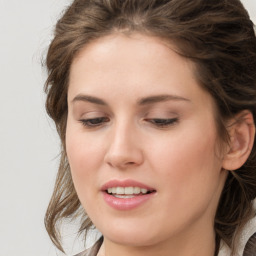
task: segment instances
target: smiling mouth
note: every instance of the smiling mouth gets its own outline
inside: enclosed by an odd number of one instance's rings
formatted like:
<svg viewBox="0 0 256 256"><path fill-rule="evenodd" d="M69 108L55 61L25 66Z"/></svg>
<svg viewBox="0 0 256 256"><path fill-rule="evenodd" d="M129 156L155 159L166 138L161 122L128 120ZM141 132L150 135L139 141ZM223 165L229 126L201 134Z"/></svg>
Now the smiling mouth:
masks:
<svg viewBox="0 0 256 256"><path fill-rule="evenodd" d="M149 190L144 188L136 187L111 187L104 191L108 194L114 196L112 197L121 198L132 198L137 196L141 196L153 193L156 190Z"/></svg>

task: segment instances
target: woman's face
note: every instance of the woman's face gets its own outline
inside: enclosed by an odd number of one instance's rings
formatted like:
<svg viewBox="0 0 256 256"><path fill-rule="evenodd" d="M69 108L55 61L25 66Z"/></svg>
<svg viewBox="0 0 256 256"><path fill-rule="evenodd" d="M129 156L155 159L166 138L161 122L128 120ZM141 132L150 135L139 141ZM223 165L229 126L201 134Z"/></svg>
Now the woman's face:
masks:
<svg viewBox="0 0 256 256"><path fill-rule="evenodd" d="M212 232L215 212L226 176L222 168L221 156L218 152L219 141L214 116L214 103L210 95L200 87L193 74L193 65L187 60L178 55L159 39L136 34L129 36L115 34L97 40L86 46L75 59L72 64L68 94L68 116L66 136L66 148L75 187L80 200L90 218L106 239L115 243L131 245L151 245L171 240L177 242L187 236L192 237L199 233L202 241L202 234Z"/></svg>

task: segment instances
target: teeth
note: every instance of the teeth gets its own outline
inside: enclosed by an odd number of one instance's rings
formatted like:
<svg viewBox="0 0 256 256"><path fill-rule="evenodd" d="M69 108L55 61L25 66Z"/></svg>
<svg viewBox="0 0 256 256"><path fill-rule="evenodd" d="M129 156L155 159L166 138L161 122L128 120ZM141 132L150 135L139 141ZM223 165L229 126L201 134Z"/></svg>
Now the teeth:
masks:
<svg viewBox="0 0 256 256"><path fill-rule="evenodd" d="M135 187L133 190L134 194L139 194L140 192L140 188L139 187Z"/></svg>
<svg viewBox="0 0 256 256"><path fill-rule="evenodd" d="M133 187L125 187L124 190L124 194L129 195L133 194Z"/></svg>
<svg viewBox="0 0 256 256"><path fill-rule="evenodd" d="M119 198L132 198L135 196L131 195L119 195L115 194L114 197Z"/></svg>
<svg viewBox="0 0 256 256"><path fill-rule="evenodd" d="M121 187L117 187L116 190L116 194L124 194L125 190L125 188Z"/></svg>
<svg viewBox="0 0 256 256"><path fill-rule="evenodd" d="M109 194L126 195L141 194L139 193L145 194L149 191L148 190L143 188L135 187L111 187L113 188L108 188L108 190L107 190ZM117 197L119 197L118 195ZM123 196L122 197L123 199Z"/></svg>
<svg viewBox="0 0 256 256"><path fill-rule="evenodd" d="M145 194L147 193L147 189L141 189L141 191L144 195Z"/></svg>

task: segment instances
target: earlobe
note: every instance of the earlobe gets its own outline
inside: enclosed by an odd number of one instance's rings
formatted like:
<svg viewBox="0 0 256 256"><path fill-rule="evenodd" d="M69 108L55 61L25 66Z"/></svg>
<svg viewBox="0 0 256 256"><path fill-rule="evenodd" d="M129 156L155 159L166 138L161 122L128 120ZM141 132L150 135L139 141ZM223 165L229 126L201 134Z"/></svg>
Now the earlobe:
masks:
<svg viewBox="0 0 256 256"><path fill-rule="evenodd" d="M230 126L228 128L229 135L230 137L230 141L228 149L223 158L222 167L227 170L235 170L241 167L245 163L249 156L251 152L253 146L255 135L255 127L252 112L245 110L236 115L236 116L232 121Z"/></svg>

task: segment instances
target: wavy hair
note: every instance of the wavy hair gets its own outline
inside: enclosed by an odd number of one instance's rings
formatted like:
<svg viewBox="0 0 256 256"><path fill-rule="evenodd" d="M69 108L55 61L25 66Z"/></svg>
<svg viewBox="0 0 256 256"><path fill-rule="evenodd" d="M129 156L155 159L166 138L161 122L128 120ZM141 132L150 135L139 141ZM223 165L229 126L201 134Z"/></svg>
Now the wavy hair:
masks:
<svg viewBox="0 0 256 256"><path fill-rule="evenodd" d="M68 109L67 102L67 93L69 82L70 67L74 58L85 45L96 39L115 32L126 33L136 32L161 38L173 43L178 47L178 53L182 56L191 60L195 65L195 75L200 85L209 92L215 101L217 108L218 117L216 122L220 136L223 140L228 141L227 131L225 125L225 121L245 109L250 110L256 121L256 40L252 24L247 12L239 0L107 0L75 0L67 9L57 23L54 36L47 53L46 62L48 73L48 78L45 85L45 91L47 95L46 108L49 115L54 121L62 143L62 147L60 163L54 191L45 216L45 225L50 237L57 248L63 251L59 229L60 220L81 216L81 225L79 231L86 233L93 225L86 213L82 209L72 181L70 170L66 155L65 142L65 135ZM243 226L255 213L252 206L252 201L256 196L256 148L254 144L251 154L245 164L236 171L229 172L219 203L215 219L216 245L216 254L219 250L220 239L224 241L234 252L237 237Z"/></svg>

